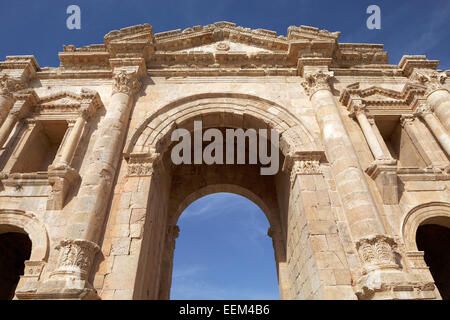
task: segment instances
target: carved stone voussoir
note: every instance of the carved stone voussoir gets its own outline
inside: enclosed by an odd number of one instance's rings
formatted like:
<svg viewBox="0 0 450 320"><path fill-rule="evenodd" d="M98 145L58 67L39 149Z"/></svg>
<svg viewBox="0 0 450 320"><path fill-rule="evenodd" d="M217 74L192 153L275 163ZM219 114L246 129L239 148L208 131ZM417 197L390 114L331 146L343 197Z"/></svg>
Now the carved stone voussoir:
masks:
<svg viewBox="0 0 450 320"><path fill-rule="evenodd" d="M318 71L318 72L307 74L305 76L305 80L302 84L303 88L304 88L307 95L311 98L317 91L322 90L330 90L330 81L334 76L333 72L328 72Z"/></svg>
<svg viewBox="0 0 450 320"><path fill-rule="evenodd" d="M74 277L82 280L86 280L95 254L100 250L100 247L96 244L90 241L77 239L75 240L64 240L55 248L59 251L59 255L56 270L52 273L51 277Z"/></svg>
<svg viewBox="0 0 450 320"><path fill-rule="evenodd" d="M118 93L123 93L132 96L137 93L141 89L141 85L137 77L136 72L128 72L124 70L121 70L115 74L114 77L113 94Z"/></svg>
<svg viewBox="0 0 450 320"><path fill-rule="evenodd" d="M396 252L395 252L397 245L394 239L390 237L383 235L377 235L375 236L369 237L361 239L356 243L356 247L362 262L363 262L364 266L363 274L367 273L374 270L385 269L401 269L396 259Z"/></svg>

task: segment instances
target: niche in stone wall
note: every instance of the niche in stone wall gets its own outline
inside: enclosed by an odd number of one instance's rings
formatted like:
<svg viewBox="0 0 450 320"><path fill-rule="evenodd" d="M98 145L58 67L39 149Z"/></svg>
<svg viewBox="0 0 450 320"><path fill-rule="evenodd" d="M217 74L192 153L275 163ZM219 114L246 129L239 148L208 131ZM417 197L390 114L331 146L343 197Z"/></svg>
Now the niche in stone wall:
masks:
<svg viewBox="0 0 450 320"><path fill-rule="evenodd" d="M19 151L18 149L19 154L11 170L12 173L22 173L43 172L48 171L48 166L52 164L57 154L59 148L62 142L68 127L67 121L59 120L52 120L50 121L40 121L35 124Z"/></svg>
<svg viewBox="0 0 450 320"><path fill-rule="evenodd" d="M416 148L414 143L400 123L400 116L385 116L376 119L376 124L381 134L392 157L398 161L398 167L417 167L421 168L426 167L426 164Z"/></svg>

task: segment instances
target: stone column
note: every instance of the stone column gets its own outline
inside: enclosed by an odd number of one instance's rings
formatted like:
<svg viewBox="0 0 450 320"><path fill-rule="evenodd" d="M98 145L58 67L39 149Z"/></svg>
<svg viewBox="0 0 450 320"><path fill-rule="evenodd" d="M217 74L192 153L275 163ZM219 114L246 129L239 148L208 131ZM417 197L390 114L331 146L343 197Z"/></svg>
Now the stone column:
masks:
<svg viewBox="0 0 450 320"><path fill-rule="evenodd" d="M371 195L354 149L349 136L343 124L333 95L330 88L329 83L333 76L330 72L319 71L315 73L310 73L305 76L306 80L302 85L309 96L316 115L317 120L321 130L322 140L324 143L327 151L328 159L334 170L338 189L345 208L350 229L354 240L357 241L364 237L384 233L384 229L378 216L375 204Z"/></svg>
<svg viewBox="0 0 450 320"><path fill-rule="evenodd" d="M89 119L94 112L94 108L92 106L88 106L82 107L81 113L75 122L69 133L68 139L64 143L62 147L61 154L55 167L56 169L61 168L69 168L74 155L80 139L84 128Z"/></svg>
<svg viewBox="0 0 450 320"><path fill-rule="evenodd" d="M166 237L166 241L165 250L163 254L163 260L161 266L161 277L160 286L159 299L166 300L170 300L170 291L172 282L173 264L174 254L176 239L178 238L180 230L178 226L169 226L167 232Z"/></svg>
<svg viewBox="0 0 450 320"><path fill-rule="evenodd" d="M368 144L374 156L375 160L379 160L390 159L389 155L385 155L382 147L373 130L372 126L369 121L367 115L367 110L365 106L361 100L353 100L352 103L352 115L355 116L360 126Z"/></svg>
<svg viewBox="0 0 450 320"><path fill-rule="evenodd" d="M400 122L403 128L410 138L423 160L427 166L428 167L432 167L436 165L423 147L421 142L420 141L420 137L415 128L414 122L417 118L413 115L407 114L406 115L402 115L400 118Z"/></svg>
<svg viewBox="0 0 450 320"><path fill-rule="evenodd" d="M327 151L327 156L334 172L337 188L341 198L352 239L356 245L362 265L362 276L358 281L358 297L364 297L368 296L367 292L374 292L385 284L395 280L391 279L392 271L397 271L396 280L405 281L403 273L398 273L400 267L394 258L395 242L391 237L385 235L385 230L378 215L377 208L371 194L351 141L343 123L329 83L333 76L331 72L321 70L315 72L305 73L305 80L302 84L311 101L321 131L322 139ZM367 249L366 243L370 243L371 250Z"/></svg>
<svg viewBox="0 0 450 320"><path fill-rule="evenodd" d="M373 131L381 147L386 158L390 159L394 159L391 154L375 122L375 119L372 117L368 117L368 120L371 125Z"/></svg>
<svg viewBox="0 0 450 320"><path fill-rule="evenodd" d="M34 92L35 91L27 91L29 92L16 96L16 101L13 106L6 119L0 128L0 148L3 148L5 144L17 122L27 115L30 109L38 100L38 98Z"/></svg>
<svg viewBox="0 0 450 320"><path fill-rule="evenodd" d="M450 155L450 137L441 123L433 114L432 108L427 104L423 104L418 107L415 111L414 115L422 118L426 123L430 129L433 134L437 139L447 154Z"/></svg>
<svg viewBox="0 0 450 320"><path fill-rule="evenodd" d="M426 90L425 96L430 107L434 112L446 130L450 133L450 93L448 89L443 86L447 78L446 72L441 72L425 70L419 70L413 70L412 78L418 81L422 84L427 87L427 92Z"/></svg>
<svg viewBox="0 0 450 320"><path fill-rule="evenodd" d="M78 196L79 204L78 208L84 208L79 214L85 214L89 217L85 225L80 225L78 230L72 230L71 233L78 234L81 229L82 237L97 242L101 232L107 202L109 198L109 194L121 154L121 148L124 140L134 96L140 88L140 84L137 78L137 72L123 69L115 73L113 92L111 97L109 110L101 123L93 149L92 163L80 188L80 191Z"/></svg>
<svg viewBox="0 0 450 320"><path fill-rule="evenodd" d="M60 164L61 165L69 167L80 138L84 127L86 123L86 119L84 117L80 116L76 121L64 146L61 153Z"/></svg>
<svg viewBox="0 0 450 320"><path fill-rule="evenodd" d="M99 127L90 161L89 168L84 175L77 197L77 201L72 213L73 221L67 225L65 234L67 239L61 242L60 247L64 248L69 244L75 243L75 249L68 252L76 252L80 257L95 256L101 235L113 181L119 161L132 105L134 101L134 97L140 87L137 77L137 68L129 67L124 67L115 71L114 78L113 90L108 110ZM84 259L82 264L71 264L71 272L58 272L62 269L65 270L65 265L61 265L63 259L59 260L56 268L55 275L42 285L40 290L53 293L53 295L67 297L76 296L80 299L94 299L98 297L91 284L81 276L90 274L93 259ZM74 145L81 130L76 128L71 136ZM68 143L67 155L70 155L73 145ZM82 128L85 119L79 121L78 128Z"/></svg>
<svg viewBox="0 0 450 320"><path fill-rule="evenodd" d="M11 83L11 79L6 75L2 75L1 77L0 75L0 124L3 123L3 122L12 106L14 101L11 88L12 87Z"/></svg>

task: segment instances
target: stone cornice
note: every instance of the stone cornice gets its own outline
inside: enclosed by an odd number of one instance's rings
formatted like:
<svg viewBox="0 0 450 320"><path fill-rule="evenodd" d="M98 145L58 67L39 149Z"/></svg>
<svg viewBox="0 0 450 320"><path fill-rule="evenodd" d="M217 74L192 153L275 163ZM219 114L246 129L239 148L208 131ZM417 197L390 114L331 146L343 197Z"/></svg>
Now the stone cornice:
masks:
<svg viewBox="0 0 450 320"><path fill-rule="evenodd" d="M262 29L253 29L241 27L229 22L218 22L205 26L197 26L183 30L173 30L153 35L153 28L147 24L130 27L108 33L105 37L103 45L92 45L79 48L72 46L64 46L64 52L60 53L61 67L62 71L75 70L108 70L108 60L112 58L140 57L144 58L149 69L161 69L187 67L194 70L200 67L214 68L218 66L225 68L235 67L244 68L290 68L296 66L299 57L315 57L332 58L334 67L348 67L367 64L372 65L387 64L387 53L383 51L383 46L375 44L337 44L340 32L331 32L307 26L289 27L287 36L277 36L276 32ZM202 46L213 44L227 41L248 46L265 51L251 53L235 51L224 51L218 48L217 52L202 52Z"/></svg>
<svg viewBox="0 0 450 320"><path fill-rule="evenodd" d="M417 69L422 69L435 70L441 61L437 60L429 60L423 55L406 55L404 56L403 56L399 64L399 68L402 69L404 76L409 77L410 77L414 70Z"/></svg>
<svg viewBox="0 0 450 320"><path fill-rule="evenodd" d="M402 114L406 112L412 112L418 98L423 97L426 90L424 86L412 83L407 83L404 87L402 91L396 91L376 86L372 86L361 90L359 83L355 83L350 85L341 92L340 101L352 113L352 106L355 102L359 101L367 107L369 111L376 113L384 113L388 112L393 113ZM384 110L384 108L388 108L390 110Z"/></svg>
<svg viewBox="0 0 450 320"><path fill-rule="evenodd" d="M66 117L72 113L74 117L81 115L88 119L94 115L97 109L103 106L103 103L98 93L98 92L86 88L82 88L80 93L62 90L45 96L39 97L33 89L27 89L14 93L14 97L17 102L26 104L26 112L21 112L22 117L23 116L31 111L33 116L47 116L63 114ZM17 108L13 106L12 112Z"/></svg>

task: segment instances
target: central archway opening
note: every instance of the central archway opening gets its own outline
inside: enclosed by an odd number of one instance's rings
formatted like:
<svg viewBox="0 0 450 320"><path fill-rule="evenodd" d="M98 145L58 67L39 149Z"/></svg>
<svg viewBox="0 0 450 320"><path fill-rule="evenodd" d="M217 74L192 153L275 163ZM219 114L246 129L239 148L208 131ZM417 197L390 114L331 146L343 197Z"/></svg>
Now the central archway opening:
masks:
<svg viewBox="0 0 450 320"><path fill-rule="evenodd" d="M446 300L450 300L450 251L448 247L450 243L450 228L435 224L426 224L419 227L416 234L416 239L418 248L420 251L424 251L424 259L429 268L442 299Z"/></svg>
<svg viewBox="0 0 450 320"><path fill-rule="evenodd" d="M24 274L24 269L25 267L24 262L30 258L32 244L27 234L15 232L9 232L7 233L0 234L0 300L10 300L14 298L16 288L20 278L20 276Z"/></svg>
<svg viewBox="0 0 450 320"><path fill-rule="evenodd" d="M280 299L272 239L267 234L270 225L262 210L255 203L244 197L233 193L216 193L202 197L190 204L183 212L178 221L180 233L176 242L170 299L204 299L211 300L218 299L222 300L233 299Z"/></svg>

